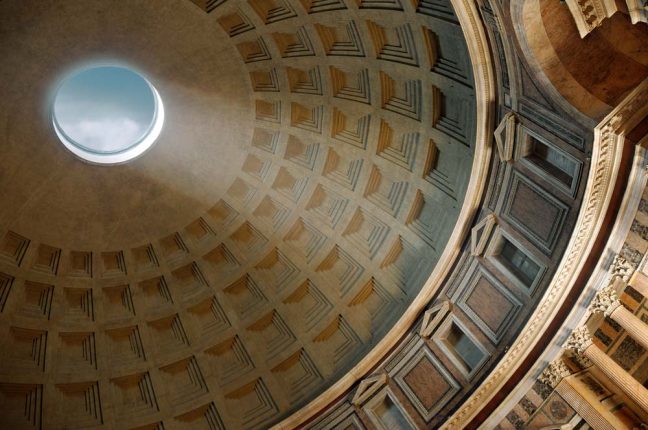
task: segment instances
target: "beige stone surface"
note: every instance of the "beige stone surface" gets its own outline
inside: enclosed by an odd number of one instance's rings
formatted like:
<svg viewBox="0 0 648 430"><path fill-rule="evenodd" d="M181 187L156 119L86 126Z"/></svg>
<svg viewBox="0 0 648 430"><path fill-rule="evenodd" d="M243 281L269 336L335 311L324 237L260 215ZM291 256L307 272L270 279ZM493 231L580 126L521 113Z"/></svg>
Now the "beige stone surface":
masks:
<svg viewBox="0 0 648 430"><path fill-rule="evenodd" d="M3 1L0 7L2 74L0 89L3 100L0 110L2 145L0 185L3 203L0 207L0 225L50 245L81 250L126 248L168 235L190 223L217 202L240 169L251 138L253 116L250 84L236 50L208 16L185 1L152 2L148 1L109 2L85 1L43 2L36 7L30 2ZM50 103L60 80L77 68L104 62L123 64L142 72L162 94L166 115L163 133L154 147L141 158L121 166L99 167L80 162L62 146L53 132L50 117Z"/></svg>

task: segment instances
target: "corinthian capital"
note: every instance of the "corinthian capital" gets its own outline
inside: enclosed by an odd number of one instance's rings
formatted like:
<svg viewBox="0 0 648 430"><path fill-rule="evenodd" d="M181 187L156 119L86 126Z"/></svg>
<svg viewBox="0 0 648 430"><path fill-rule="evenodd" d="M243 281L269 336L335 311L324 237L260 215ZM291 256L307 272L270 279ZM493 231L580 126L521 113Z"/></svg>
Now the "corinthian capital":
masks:
<svg viewBox="0 0 648 430"><path fill-rule="evenodd" d="M627 283L635 269L626 259L618 255L614 259L610 267L611 275L612 273L612 279L620 278Z"/></svg>
<svg viewBox="0 0 648 430"><path fill-rule="evenodd" d="M609 317L615 309L617 309L621 304L617 295L616 291L612 285L610 285L598 291L592 302L590 306L590 312L600 312Z"/></svg>
<svg viewBox="0 0 648 430"><path fill-rule="evenodd" d="M556 388L559 382L565 377L569 376L571 372L567 365L563 362L562 357L559 357L548 365L544 370L540 376L539 380L544 383L548 385L552 388Z"/></svg>
<svg viewBox="0 0 648 430"><path fill-rule="evenodd" d="M591 334L586 326L580 326L573 330L573 331L565 343L565 348L571 349L581 355L592 343Z"/></svg>

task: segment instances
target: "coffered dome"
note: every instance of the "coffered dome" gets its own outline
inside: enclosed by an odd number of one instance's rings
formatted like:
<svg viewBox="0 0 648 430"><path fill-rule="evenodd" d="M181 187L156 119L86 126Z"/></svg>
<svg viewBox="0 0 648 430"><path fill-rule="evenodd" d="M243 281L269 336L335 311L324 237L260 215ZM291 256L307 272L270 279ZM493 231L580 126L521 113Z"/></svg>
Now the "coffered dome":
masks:
<svg viewBox="0 0 648 430"><path fill-rule="evenodd" d="M605 422L640 424L648 412L642 410L648 352L635 342L648 301L648 228L646 187L648 95L648 16L634 0L594 6L535 0L0 0L0 429L246 429L379 430L433 428L547 428ZM626 385L601 381L611 395L586 394L601 372ZM564 349L570 333L577 326L581 353ZM622 311L616 314L600 304L606 300ZM598 359L598 370L577 354Z"/></svg>
<svg viewBox="0 0 648 430"><path fill-rule="evenodd" d="M12 288L2 302L3 340L14 346L2 353L1 382L43 384L43 404L58 405L44 413L51 428L107 425L119 429L169 420L179 426L205 414L213 428L265 428L291 413L337 381L384 336L419 292L438 262L459 215L472 166L476 113L471 66L461 29L449 4L421 4L417 11L409 2L267 0L210 2L206 13L187 0L118 2L84 1L51 2L3 1L0 5L2 71L0 121L3 129L0 185L3 203L0 210L2 280ZM66 76L85 68L107 64L135 69L148 78L164 101L165 125L154 147L138 158L122 165L100 166L80 161L61 144L50 120L55 91Z"/></svg>

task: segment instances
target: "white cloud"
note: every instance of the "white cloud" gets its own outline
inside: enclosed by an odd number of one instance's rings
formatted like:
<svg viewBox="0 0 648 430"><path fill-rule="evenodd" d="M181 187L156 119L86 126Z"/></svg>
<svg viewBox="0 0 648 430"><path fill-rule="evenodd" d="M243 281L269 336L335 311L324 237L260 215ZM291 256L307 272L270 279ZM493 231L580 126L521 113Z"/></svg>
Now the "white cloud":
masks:
<svg viewBox="0 0 648 430"><path fill-rule="evenodd" d="M73 140L77 143L87 148L95 151L110 152L118 151L126 148L131 145L143 135L144 128L141 124L129 118L106 118L99 120L92 120L82 119L77 122L67 122L59 124L64 132Z"/></svg>

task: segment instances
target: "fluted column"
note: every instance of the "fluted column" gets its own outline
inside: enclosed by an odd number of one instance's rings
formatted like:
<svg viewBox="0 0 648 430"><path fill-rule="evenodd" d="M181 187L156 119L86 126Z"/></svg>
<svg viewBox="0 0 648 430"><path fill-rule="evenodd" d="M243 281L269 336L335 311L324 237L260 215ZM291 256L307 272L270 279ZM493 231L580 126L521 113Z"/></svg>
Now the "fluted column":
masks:
<svg viewBox="0 0 648 430"><path fill-rule="evenodd" d="M621 326L632 338L643 346L648 351L648 325L622 305L613 286L609 286L599 291L592 303L591 308L592 312L600 312L609 317Z"/></svg>
<svg viewBox="0 0 648 430"><path fill-rule="evenodd" d="M589 331L586 326L581 326L573 331L569 339L567 340L566 347L574 350L586 358L603 373L622 391L647 413L648 411L648 390L644 387L631 375L615 362L603 351L593 343Z"/></svg>
<svg viewBox="0 0 648 430"><path fill-rule="evenodd" d="M630 286L631 286L636 290L643 295L648 297L648 277L643 273L637 270L632 276L629 281Z"/></svg>

